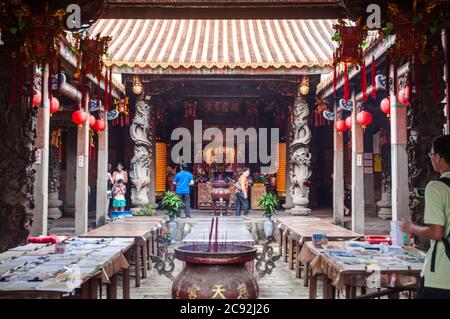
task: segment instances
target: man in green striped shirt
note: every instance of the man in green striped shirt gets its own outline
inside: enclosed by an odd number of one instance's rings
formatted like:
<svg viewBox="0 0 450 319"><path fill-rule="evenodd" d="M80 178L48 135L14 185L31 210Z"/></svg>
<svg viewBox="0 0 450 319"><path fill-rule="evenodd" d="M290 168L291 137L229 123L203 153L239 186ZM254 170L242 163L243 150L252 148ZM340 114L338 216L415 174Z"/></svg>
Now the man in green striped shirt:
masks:
<svg viewBox="0 0 450 319"><path fill-rule="evenodd" d="M450 299L450 259L446 253L443 239L449 235L450 229L450 187L446 183L450 182L450 135L442 135L433 140L431 152L429 154L434 169L441 174L440 180L432 181L427 184L425 192L425 199L424 226L419 226L406 221L402 222L402 231L409 233L414 234L422 238L431 240L431 244L422 271L417 294L417 298L422 299Z"/></svg>

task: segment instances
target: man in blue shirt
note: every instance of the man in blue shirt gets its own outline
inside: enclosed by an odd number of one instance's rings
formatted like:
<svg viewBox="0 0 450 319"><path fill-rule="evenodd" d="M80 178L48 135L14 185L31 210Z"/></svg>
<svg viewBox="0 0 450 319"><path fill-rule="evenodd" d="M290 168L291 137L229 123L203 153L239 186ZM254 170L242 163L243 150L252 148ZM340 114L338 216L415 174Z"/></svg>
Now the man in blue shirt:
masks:
<svg viewBox="0 0 450 319"><path fill-rule="evenodd" d="M176 185L176 194L181 196L184 203L184 206L186 218L191 218L190 213L190 188L189 186L194 184L193 175L187 171L187 164L183 162L180 166L182 170L176 174L173 181L174 185Z"/></svg>

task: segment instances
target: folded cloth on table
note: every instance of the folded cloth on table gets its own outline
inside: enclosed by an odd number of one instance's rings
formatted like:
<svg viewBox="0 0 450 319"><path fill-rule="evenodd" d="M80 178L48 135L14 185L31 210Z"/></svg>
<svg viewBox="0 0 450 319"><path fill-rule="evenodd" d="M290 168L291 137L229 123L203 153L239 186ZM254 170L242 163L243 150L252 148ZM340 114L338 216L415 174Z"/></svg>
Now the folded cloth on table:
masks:
<svg viewBox="0 0 450 319"><path fill-rule="evenodd" d="M28 237L27 242L30 243L49 243L53 244L58 243L67 239L69 237L65 236L50 235L48 236L30 237Z"/></svg>

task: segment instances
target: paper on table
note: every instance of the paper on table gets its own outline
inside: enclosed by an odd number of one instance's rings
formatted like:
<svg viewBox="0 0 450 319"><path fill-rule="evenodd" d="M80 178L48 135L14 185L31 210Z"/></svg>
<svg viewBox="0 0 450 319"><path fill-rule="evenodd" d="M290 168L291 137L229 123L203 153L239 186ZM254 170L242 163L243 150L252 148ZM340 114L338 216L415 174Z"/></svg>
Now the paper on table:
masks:
<svg viewBox="0 0 450 319"><path fill-rule="evenodd" d="M60 281L55 279L51 279L51 280L44 281L42 284L36 287L36 290L41 291L57 291L62 292L69 293L76 289L77 288L79 288L82 283L82 280L64 281Z"/></svg>
<svg viewBox="0 0 450 319"><path fill-rule="evenodd" d="M38 282L20 281L15 281L11 282L1 282L0 285L0 291L11 291L30 290L35 290L38 286L42 284L42 282Z"/></svg>

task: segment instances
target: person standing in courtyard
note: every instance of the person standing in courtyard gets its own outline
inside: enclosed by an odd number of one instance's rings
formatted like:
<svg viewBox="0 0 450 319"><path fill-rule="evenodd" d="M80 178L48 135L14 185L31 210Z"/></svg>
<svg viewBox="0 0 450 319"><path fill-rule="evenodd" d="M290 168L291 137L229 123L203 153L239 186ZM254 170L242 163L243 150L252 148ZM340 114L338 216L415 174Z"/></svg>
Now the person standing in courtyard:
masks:
<svg viewBox="0 0 450 319"><path fill-rule="evenodd" d="M176 187L175 191L177 195L181 196L183 201L186 218L191 218L190 211L190 186L194 184L193 175L187 169L187 164L183 162L180 166L181 170L174 176L173 183ZM180 215L180 212L177 214Z"/></svg>
<svg viewBox="0 0 450 319"><path fill-rule="evenodd" d="M112 191L114 195L113 206L116 211L124 211L126 204L125 193L126 195L126 187L124 183L120 178L114 185Z"/></svg>
<svg viewBox="0 0 450 319"><path fill-rule="evenodd" d="M250 169L246 168L245 168L239 177L238 180L235 185L236 187L236 216L240 216L241 214L241 208L243 209L244 213L244 215L248 215L249 211L248 189L249 181L248 183L248 178L250 174Z"/></svg>
<svg viewBox="0 0 450 319"><path fill-rule="evenodd" d="M117 165L117 170L113 172L113 173L112 177L115 184L119 179L123 181L124 184L127 184L128 180L128 175L123 166L122 163L119 162Z"/></svg>
<svg viewBox="0 0 450 319"><path fill-rule="evenodd" d="M431 152L429 154L434 170L440 174L440 179L429 182L425 190L425 199L424 226L415 225L408 221L403 221L401 225L401 230L407 233L416 235L427 240L431 240L431 244L423 267L419 281L417 295L417 299L450 299L450 135L442 135L433 140Z"/></svg>

